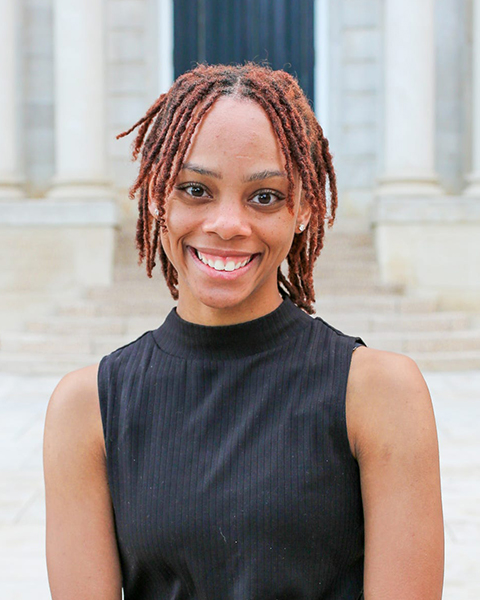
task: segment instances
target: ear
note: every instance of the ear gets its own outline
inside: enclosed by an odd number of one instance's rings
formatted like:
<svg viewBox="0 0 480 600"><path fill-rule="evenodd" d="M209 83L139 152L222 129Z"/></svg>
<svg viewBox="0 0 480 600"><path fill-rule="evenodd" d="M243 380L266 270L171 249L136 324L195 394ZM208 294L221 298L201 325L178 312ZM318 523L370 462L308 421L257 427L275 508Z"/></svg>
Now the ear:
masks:
<svg viewBox="0 0 480 600"><path fill-rule="evenodd" d="M306 228L309 222L311 215L311 208L310 204L306 201L304 192L302 191L300 200L300 204L297 216L296 231L299 231L299 226L303 225L304 227L302 231Z"/></svg>
<svg viewBox="0 0 480 600"><path fill-rule="evenodd" d="M153 182L153 178L151 177L149 182L148 191L148 207L149 211L154 218L158 220L159 218L159 213L158 209L154 200L154 197L152 191Z"/></svg>

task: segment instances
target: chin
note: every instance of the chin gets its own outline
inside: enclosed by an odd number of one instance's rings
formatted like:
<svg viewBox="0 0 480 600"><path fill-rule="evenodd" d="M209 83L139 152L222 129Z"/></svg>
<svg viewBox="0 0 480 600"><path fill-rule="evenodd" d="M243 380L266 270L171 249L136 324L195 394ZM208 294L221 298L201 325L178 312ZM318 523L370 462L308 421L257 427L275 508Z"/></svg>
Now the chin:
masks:
<svg viewBox="0 0 480 600"><path fill-rule="evenodd" d="M197 297L197 301L207 307L212 309L225 310L234 309L240 307L244 304L248 304L248 296L240 296L237 294L226 293L218 292L220 293L199 294Z"/></svg>

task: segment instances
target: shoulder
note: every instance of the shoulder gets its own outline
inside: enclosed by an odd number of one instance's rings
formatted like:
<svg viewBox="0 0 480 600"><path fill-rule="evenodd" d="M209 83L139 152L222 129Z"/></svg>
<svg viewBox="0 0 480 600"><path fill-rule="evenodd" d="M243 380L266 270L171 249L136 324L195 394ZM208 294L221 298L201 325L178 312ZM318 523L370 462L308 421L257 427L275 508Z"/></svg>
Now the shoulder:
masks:
<svg viewBox="0 0 480 600"><path fill-rule="evenodd" d="M76 447L84 446L95 452L103 452L103 432L100 412L97 379L98 369L98 363L72 372L62 378L56 387L49 401L45 424L45 438L46 450L49 445Z"/></svg>
<svg viewBox="0 0 480 600"><path fill-rule="evenodd" d="M353 354L347 394L347 426L351 449L359 464L362 497L365 525L365 596L369 598L440 598L443 575L443 527L438 446L433 408L427 386L415 362L405 356L359 347Z"/></svg>
<svg viewBox="0 0 480 600"><path fill-rule="evenodd" d="M353 353L347 389L347 418L349 438L353 454L360 460L362 454L373 452L381 448L385 450L393 445L412 444L416 438L429 430L431 435L436 436L432 404L426 383L416 363L408 357L400 354L360 347Z"/></svg>

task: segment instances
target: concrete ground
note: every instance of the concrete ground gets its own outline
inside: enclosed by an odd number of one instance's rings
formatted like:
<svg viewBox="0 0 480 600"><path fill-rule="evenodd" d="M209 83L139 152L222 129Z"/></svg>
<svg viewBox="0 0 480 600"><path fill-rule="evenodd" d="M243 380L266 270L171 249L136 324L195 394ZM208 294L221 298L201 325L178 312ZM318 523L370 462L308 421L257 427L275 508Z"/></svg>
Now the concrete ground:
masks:
<svg viewBox="0 0 480 600"><path fill-rule="evenodd" d="M44 552L44 500L42 466L42 445L43 423L47 402L58 378L18 376L0 373L0 599L5 600L45 600L49 598ZM446 568L444 600L478 600L480 596L480 439L479 431L480 415L480 371L461 373L425 373L434 403L439 432L446 532Z"/></svg>

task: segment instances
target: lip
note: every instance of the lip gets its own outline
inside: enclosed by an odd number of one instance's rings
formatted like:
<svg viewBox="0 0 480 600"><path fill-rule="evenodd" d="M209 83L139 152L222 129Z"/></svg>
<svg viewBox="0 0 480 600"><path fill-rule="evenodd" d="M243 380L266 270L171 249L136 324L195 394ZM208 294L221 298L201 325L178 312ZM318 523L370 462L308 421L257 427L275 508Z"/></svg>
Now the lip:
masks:
<svg viewBox="0 0 480 600"><path fill-rule="evenodd" d="M253 253L247 254L238 252L214 250L215 249L203 250L202 248L198 248L198 250L202 253L214 255L222 258L235 256L237 258L244 257L242 258L252 257L248 264L233 271L218 271L202 262L197 256L196 252L197 248L188 245L188 253L191 257L197 267L209 276L216 279L230 281L239 278L252 269L261 255L258 253Z"/></svg>
<svg viewBox="0 0 480 600"><path fill-rule="evenodd" d="M221 258L233 257L238 258L248 258L257 253L253 252L249 252L234 250L223 249L202 247L200 246L189 246L189 248L193 248L203 254L207 254Z"/></svg>

